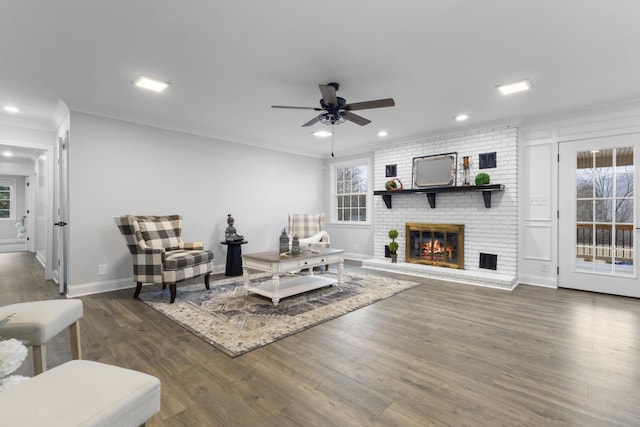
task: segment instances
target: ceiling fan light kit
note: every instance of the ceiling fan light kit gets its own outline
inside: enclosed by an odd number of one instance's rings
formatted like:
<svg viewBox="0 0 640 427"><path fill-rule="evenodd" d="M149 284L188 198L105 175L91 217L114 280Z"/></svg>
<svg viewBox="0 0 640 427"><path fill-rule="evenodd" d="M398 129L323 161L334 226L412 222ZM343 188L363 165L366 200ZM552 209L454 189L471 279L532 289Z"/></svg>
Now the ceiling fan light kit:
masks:
<svg viewBox="0 0 640 427"><path fill-rule="evenodd" d="M295 109L307 109L321 112L320 114L302 125L302 127L307 127L319 123L327 125L338 125L347 121L363 126L371 123L371 121L352 112L353 111L396 106L394 100L390 98L348 104L345 98L339 97L335 94L339 88L339 83L331 83L324 85L320 83L319 87L322 97L319 102L321 107L307 107L283 106L273 105L272 108Z"/></svg>

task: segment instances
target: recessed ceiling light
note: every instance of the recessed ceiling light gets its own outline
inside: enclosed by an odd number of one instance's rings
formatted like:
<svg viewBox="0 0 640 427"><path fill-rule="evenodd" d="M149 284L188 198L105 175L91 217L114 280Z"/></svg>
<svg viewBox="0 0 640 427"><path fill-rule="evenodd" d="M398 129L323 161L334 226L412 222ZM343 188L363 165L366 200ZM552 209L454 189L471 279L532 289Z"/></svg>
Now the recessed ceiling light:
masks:
<svg viewBox="0 0 640 427"><path fill-rule="evenodd" d="M321 131L313 132L313 135L317 137L324 138L328 137L332 135L332 132L326 131L327 130L323 130Z"/></svg>
<svg viewBox="0 0 640 427"><path fill-rule="evenodd" d="M460 122L462 121L466 121L469 117L469 115L465 113L461 113L454 117L455 120Z"/></svg>
<svg viewBox="0 0 640 427"><path fill-rule="evenodd" d="M382 130L377 133L377 135L380 137L386 137L388 134L388 132L384 130Z"/></svg>
<svg viewBox="0 0 640 427"><path fill-rule="evenodd" d="M499 85L497 87L501 94L506 95L530 90L532 86L531 82L527 79L511 83Z"/></svg>
<svg viewBox="0 0 640 427"><path fill-rule="evenodd" d="M140 76L135 79L133 83L138 87L154 91L159 93L165 90L169 85L169 83L153 79L144 76Z"/></svg>
<svg viewBox="0 0 640 427"><path fill-rule="evenodd" d="M13 153L9 151L5 151L1 154L3 154L3 156L8 157L12 157L13 155Z"/></svg>
<svg viewBox="0 0 640 427"><path fill-rule="evenodd" d="M20 112L20 109L18 107L11 105L5 105L3 108L5 112L15 114Z"/></svg>

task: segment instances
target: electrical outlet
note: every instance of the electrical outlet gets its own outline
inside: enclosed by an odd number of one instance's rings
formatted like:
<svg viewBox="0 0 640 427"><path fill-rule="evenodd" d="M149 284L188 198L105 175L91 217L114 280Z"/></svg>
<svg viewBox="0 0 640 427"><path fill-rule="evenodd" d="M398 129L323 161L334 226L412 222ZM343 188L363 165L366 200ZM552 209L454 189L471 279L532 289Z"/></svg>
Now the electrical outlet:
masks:
<svg viewBox="0 0 640 427"><path fill-rule="evenodd" d="M106 275L107 273L107 264L102 264L98 265L98 275Z"/></svg>
<svg viewBox="0 0 640 427"><path fill-rule="evenodd" d="M542 272L549 272L549 265L547 263L543 263L545 264L542 264Z"/></svg>
<svg viewBox="0 0 640 427"><path fill-rule="evenodd" d="M354 245L354 251L357 252L359 251L359 245L360 244L356 243Z"/></svg>

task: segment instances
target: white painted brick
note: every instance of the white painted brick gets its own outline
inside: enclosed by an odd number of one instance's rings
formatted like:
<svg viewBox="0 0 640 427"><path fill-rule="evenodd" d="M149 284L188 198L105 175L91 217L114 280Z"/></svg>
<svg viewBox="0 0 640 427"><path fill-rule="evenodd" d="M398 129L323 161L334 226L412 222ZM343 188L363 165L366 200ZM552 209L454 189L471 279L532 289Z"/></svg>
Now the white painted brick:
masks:
<svg viewBox="0 0 640 427"><path fill-rule="evenodd" d="M452 152L457 152L459 161L465 156L470 156L472 161L471 168L472 179L479 172L490 173L492 183L504 184L506 188L503 193L493 193L491 209L485 208L481 194L472 193L458 194L437 194L436 199L436 209L431 208L425 195L393 195L393 209L387 209L380 196L374 202L374 257L381 260L384 256L384 246L390 242L386 232L393 227L401 233L397 240L400 245L399 260L404 260L405 222L458 223L465 224L465 270L478 271L479 252L498 254L498 274L515 276L517 271L517 140L518 128L502 128L424 140L413 143L408 142L378 150L374 153L374 189L383 189L386 181L384 170L385 164L396 164L398 176L405 188L412 188L412 162L414 157ZM478 154L496 151L498 167L481 171L477 168Z"/></svg>

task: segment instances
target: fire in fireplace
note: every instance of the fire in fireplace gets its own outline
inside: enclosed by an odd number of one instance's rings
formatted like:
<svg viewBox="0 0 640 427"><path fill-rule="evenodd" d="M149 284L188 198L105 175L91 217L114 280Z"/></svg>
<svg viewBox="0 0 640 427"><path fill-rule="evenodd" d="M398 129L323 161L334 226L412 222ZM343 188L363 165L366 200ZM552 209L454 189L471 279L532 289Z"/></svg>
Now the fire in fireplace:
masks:
<svg viewBox="0 0 640 427"><path fill-rule="evenodd" d="M406 223L406 262L415 263L446 267L464 269L464 225L455 224Z"/></svg>

